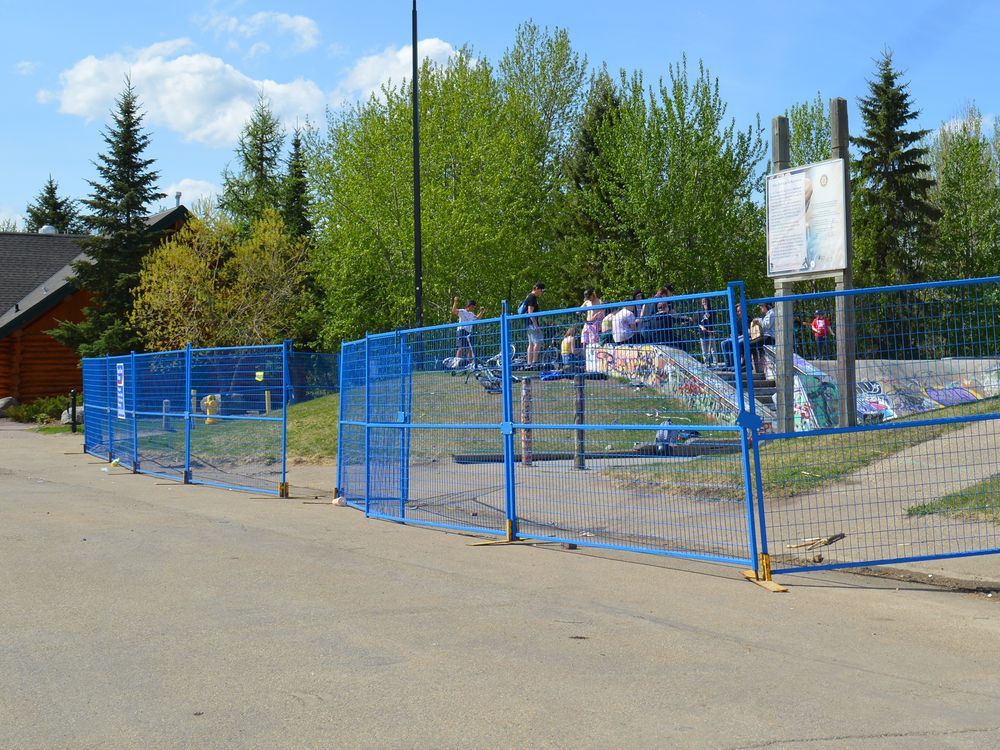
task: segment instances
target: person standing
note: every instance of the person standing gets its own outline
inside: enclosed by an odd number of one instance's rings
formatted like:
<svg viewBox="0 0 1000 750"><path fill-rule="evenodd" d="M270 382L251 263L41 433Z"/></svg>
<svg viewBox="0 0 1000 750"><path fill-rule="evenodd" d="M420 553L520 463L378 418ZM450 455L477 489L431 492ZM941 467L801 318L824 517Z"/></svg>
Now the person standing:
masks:
<svg viewBox="0 0 1000 750"><path fill-rule="evenodd" d="M721 341L721 347L727 368L733 369L735 360L738 358L741 368L744 364L743 345L744 334L742 312L742 305L738 302L735 307L736 318L735 323L737 334L736 347L739 353L734 355L733 349L734 345L732 338L728 336Z"/></svg>
<svg viewBox="0 0 1000 750"><path fill-rule="evenodd" d="M527 319L527 334L528 338L527 359L527 364L529 368L536 365L544 342L544 333L538 318L532 317ZM545 291L545 283L537 282L518 308L518 314L528 314L540 312L539 299Z"/></svg>
<svg viewBox="0 0 1000 750"><path fill-rule="evenodd" d="M458 307L459 297L454 296L451 312L458 318L460 324L456 332L456 359L467 359L475 366L475 351L473 339L473 327L471 322L480 319L484 311L483 307L477 307L475 299L469 299L464 308Z"/></svg>
<svg viewBox="0 0 1000 750"><path fill-rule="evenodd" d="M751 335L751 352L753 369L759 374L764 374L766 369L765 346L775 346L775 312L772 304L762 302L759 307L761 317L753 322L759 326L759 335L755 338Z"/></svg>
<svg viewBox="0 0 1000 750"><path fill-rule="evenodd" d="M826 317L820 310L816 310L810 326L816 346L817 359L828 359L829 338L832 333L829 321Z"/></svg>
<svg viewBox="0 0 1000 750"><path fill-rule="evenodd" d="M587 310L585 314L585 321L581 331L581 344L585 347L599 342L601 322L605 316L605 311L603 310ZM581 307L586 308L602 304L601 300L596 293L594 289L587 289L584 293L584 297Z"/></svg>
<svg viewBox="0 0 1000 750"><path fill-rule="evenodd" d="M711 367L715 366L716 362L716 355L714 342L713 319L713 313L710 306L709 298L705 297L701 299L701 309L698 319L698 323L699 339L703 362L706 366Z"/></svg>

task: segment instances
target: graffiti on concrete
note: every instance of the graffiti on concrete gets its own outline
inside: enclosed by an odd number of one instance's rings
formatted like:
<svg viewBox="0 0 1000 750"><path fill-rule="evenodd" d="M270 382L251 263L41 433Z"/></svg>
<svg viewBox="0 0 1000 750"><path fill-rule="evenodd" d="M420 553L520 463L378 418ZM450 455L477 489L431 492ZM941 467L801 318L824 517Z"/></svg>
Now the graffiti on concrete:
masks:
<svg viewBox="0 0 1000 750"><path fill-rule="evenodd" d="M680 400L686 409L711 415L716 421L726 424L735 424L740 411L735 388L699 360L679 349L662 345L640 344L620 344L616 345L596 345L586 348L586 367L588 371L603 373L615 378L626 379L633 384L654 387L666 396ZM767 425L773 422L773 410L758 406ZM749 408L748 398L744 394L744 408Z"/></svg>
<svg viewBox="0 0 1000 750"><path fill-rule="evenodd" d="M855 399L859 423L889 421L948 407L1000 396L1000 369L992 359L947 364L942 361L860 361ZM660 345L626 345L591 345L587 350L587 370L626 380L633 384L654 387L667 396L683 402L686 408L711 415L721 423L734 424L740 411L735 388L710 368L682 350ZM793 411L796 432L839 426L840 395L835 375L796 355L793 360ZM776 427L776 410L757 404L756 409L763 420L763 431ZM768 377L775 377L774 347L765 347L765 371ZM743 409L750 408L745 394Z"/></svg>
<svg viewBox="0 0 1000 750"><path fill-rule="evenodd" d="M993 367L996 361L955 362L894 360L890 361L860 361L856 392L858 422L867 423L893 420L952 406L976 402L982 399L1000 396L1000 369ZM796 355L793 360L795 389L793 407L797 431L839 426L839 390L834 376ZM774 347L765 347L765 361L768 375L774 377Z"/></svg>

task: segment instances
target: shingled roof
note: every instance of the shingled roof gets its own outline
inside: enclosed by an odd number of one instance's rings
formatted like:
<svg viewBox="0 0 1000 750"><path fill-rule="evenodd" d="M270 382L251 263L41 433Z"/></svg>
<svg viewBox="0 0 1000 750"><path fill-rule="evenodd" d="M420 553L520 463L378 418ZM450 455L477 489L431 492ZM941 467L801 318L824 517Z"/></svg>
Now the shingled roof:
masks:
<svg viewBox="0 0 1000 750"><path fill-rule="evenodd" d="M77 235L57 235L30 233L14 233L0 232L0 317L31 292L44 284L72 261L81 255L80 241L84 237Z"/></svg>

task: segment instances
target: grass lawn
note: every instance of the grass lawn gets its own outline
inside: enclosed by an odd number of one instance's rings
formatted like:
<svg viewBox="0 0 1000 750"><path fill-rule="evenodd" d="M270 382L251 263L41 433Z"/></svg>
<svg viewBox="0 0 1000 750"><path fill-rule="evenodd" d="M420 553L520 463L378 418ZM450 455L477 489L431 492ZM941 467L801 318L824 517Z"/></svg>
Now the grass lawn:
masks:
<svg viewBox="0 0 1000 750"><path fill-rule="evenodd" d="M802 494L844 477L868 465L908 448L965 427L968 423L943 424L907 429L905 423L913 420L993 413L998 405L996 399L987 399L973 403L944 408L894 421L900 428L789 439L762 442L760 452L762 483L765 495L770 498L786 498ZM643 471L642 483L670 488L679 485L696 486L700 484L711 487L718 470L711 460L700 459L684 464L667 463ZM635 475L625 470L613 469L605 472L610 476L635 482ZM734 486L728 493L733 496L741 494L741 490Z"/></svg>
<svg viewBox="0 0 1000 750"><path fill-rule="evenodd" d="M436 373L417 373L413 380L411 418L414 423L460 425L449 429L428 428L411 430L411 455L426 459L450 458L452 453L500 452L501 448L499 429L461 429L462 424L499 424L502 420L501 394L488 392L474 379L466 383L464 374ZM718 423L716 416L695 411L683 402L665 397L652 388L638 388L616 380L589 380L584 387L586 422L612 425L621 423L648 424L654 428L667 418L680 425L699 423ZM330 460L336 457L339 395L331 395L289 407L288 450L290 459L306 461ZM545 382L532 378L532 422L538 424L573 424L576 412L576 388L570 379ZM592 430L585 433L585 448L588 452L629 449L636 443L654 442L655 429ZM533 451L572 451L575 431L538 429L533 434ZM513 402L515 421L519 421L522 386L516 383ZM396 411L395 406L381 420L395 422ZM736 432L719 434L725 438L735 438Z"/></svg>
<svg viewBox="0 0 1000 750"><path fill-rule="evenodd" d="M339 409L339 393L292 405L288 411L287 439L288 443L288 456L290 460L313 462L336 459L337 449L337 432Z"/></svg>
<svg viewBox="0 0 1000 750"><path fill-rule="evenodd" d="M933 501L912 506L906 510L909 517L917 517L938 514L965 520L1000 522L1000 476L994 476L988 479Z"/></svg>
<svg viewBox="0 0 1000 750"><path fill-rule="evenodd" d="M33 431L44 434L54 434L71 433L71 425L53 424L46 424L35 427ZM78 433L82 438L83 428L82 423L78 427Z"/></svg>

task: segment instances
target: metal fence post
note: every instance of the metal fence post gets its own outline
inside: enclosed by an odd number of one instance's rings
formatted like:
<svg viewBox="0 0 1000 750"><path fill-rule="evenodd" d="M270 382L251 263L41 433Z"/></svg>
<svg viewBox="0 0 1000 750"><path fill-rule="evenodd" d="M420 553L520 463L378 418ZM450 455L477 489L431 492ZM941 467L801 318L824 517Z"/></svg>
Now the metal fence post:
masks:
<svg viewBox="0 0 1000 750"><path fill-rule="evenodd" d="M192 354L191 343L187 342L185 348L185 454L183 476L183 483L190 483L192 478L191 473L191 431L193 418L190 394L192 389Z"/></svg>
<svg viewBox="0 0 1000 750"><path fill-rule="evenodd" d="M114 457L114 432L112 412L110 405L112 402L112 379L110 375L111 362L110 355L105 355L105 382L107 414L107 438L108 442L107 453L107 461L112 461Z"/></svg>
<svg viewBox="0 0 1000 750"><path fill-rule="evenodd" d="M752 363L747 336L740 336L747 328L747 311L742 282L730 282L727 289L733 359L734 382L739 410L737 421L739 429L748 535L748 553L750 562L754 567L754 574L759 575L759 565L757 557L757 544L754 520L754 514L751 447L748 437L748 433L760 419L756 414L753 406L752 377ZM741 330L737 328L736 306L739 301L744 316L740 323ZM749 389L744 391L744 377L748 380ZM739 365L742 357L743 365Z"/></svg>
<svg viewBox="0 0 1000 750"><path fill-rule="evenodd" d="M748 466L752 471L752 492L748 496L747 519L751 550L751 556L755 566L755 572L766 580L771 580L770 562L768 553L761 473L759 436L762 420L756 412L756 399L754 391L752 359L750 355L748 337L744 337L748 383L748 417L745 421L744 428L749 434L749 443L752 454L746 458L753 460ZM748 314L744 283L738 282L741 308ZM755 494L757 499L757 519L752 500ZM760 549L757 544L757 528L759 524ZM758 568L758 551L760 552Z"/></svg>
<svg viewBox="0 0 1000 750"><path fill-rule="evenodd" d="M408 499L409 473L408 448L408 441L409 429L400 426L399 430L400 454L400 502L399 511L401 519L405 517L405 510ZM407 370L405 354L405 336L401 336L397 333L399 344L398 354L400 390L399 397L399 406L397 420L400 424L407 424L410 418L406 396Z"/></svg>
<svg viewBox="0 0 1000 750"><path fill-rule="evenodd" d="M341 339L340 350L338 357L338 411L337 434L337 462L336 485L333 491L334 500L339 497L343 486L343 441L344 437L342 428L344 419L344 415L345 395L342 387L344 375L344 341Z"/></svg>
<svg viewBox="0 0 1000 750"><path fill-rule="evenodd" d="M513 386L508 302L503 300L500 320L501 334L501 371L502 417L501 432L503 444L505 505L507 539L512 542L517 536L517 516L514 459L513 412L512 384Z"/></svg>
<svg viewBox="0 0 1000 750"><path fill-rule="evenodd" d="M130 354L130 375L132 395L132 441L133 445L132 456L132 473L138 473L139 464L138 443L138 424L137 405L138 383L136 375L137 371L136 364L136 355L133 349Z"/></svg>
<svg viewBox="0 0 1000 750"><path fill-rule="evenodd" d="M365 511L366 517L370 515L370 479L371 475L370 458L370 399L369 388L370 372L369 349L369 335L366 331L365 340L365 353L364 357L365 373L365 389L364 393L365 413L364 457L365 477Z"/></svg>
<svg viewBox="0 0 1000 750"><path fill-rule="evenodd" d="M290 392L290 376L289 361L293 344L292 339L285 339L282 345L282 413L281 436L281 477L279 485L279 497L289 498L289 489L287 479L287 408Z"/></svg>

